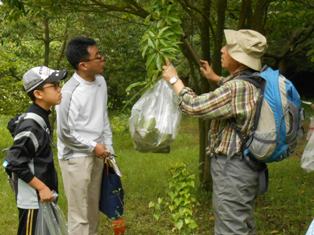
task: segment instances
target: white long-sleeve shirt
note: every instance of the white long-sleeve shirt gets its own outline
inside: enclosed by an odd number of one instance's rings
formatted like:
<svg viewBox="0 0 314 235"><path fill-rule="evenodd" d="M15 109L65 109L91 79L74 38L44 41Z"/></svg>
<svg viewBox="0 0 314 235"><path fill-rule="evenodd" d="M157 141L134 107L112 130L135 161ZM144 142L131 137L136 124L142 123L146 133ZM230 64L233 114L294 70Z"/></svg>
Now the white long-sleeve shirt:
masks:
<svg viewBox="0 0 314 235"><path fill-rule="evenodd" d="M112 133L108 117L107 104L107 88L105 80L103 76L99 75L96 76L94 81L90 82L83 79L76 72L63 87L62 90L62 100L60 105L56 106L57 117L58 147L58 159L65 159L90 156L93 156L93 151L97 143L105 144L108 149L111 153L114 153L112 145Z"/></svg>

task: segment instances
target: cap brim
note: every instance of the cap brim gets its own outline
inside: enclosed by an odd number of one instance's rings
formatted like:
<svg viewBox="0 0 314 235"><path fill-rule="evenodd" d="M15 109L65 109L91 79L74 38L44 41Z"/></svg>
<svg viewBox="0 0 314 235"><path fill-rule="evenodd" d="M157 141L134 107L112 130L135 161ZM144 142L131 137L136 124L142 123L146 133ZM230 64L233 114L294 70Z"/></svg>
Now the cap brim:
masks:
<svg viewBox="0 0 314 235"><path fill-rule="evenodd" d="M44 82L45 83L53 83L58 82L66 78L67 74L67 70L63 69L65 70L58 70L52 73Z"/></svg>

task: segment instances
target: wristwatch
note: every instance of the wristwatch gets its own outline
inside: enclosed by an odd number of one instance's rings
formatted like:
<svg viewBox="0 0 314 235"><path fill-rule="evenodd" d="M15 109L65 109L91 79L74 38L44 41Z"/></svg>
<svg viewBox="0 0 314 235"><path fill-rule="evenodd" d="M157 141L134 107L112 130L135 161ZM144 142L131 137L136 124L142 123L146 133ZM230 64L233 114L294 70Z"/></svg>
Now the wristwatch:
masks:
<svg viewBox="0 0 314 235"><path fill-rule="evenodd" d="M169 79L169 83L170 85L174 85L178 80L179 79L175 76L174 76Z"/></svg>

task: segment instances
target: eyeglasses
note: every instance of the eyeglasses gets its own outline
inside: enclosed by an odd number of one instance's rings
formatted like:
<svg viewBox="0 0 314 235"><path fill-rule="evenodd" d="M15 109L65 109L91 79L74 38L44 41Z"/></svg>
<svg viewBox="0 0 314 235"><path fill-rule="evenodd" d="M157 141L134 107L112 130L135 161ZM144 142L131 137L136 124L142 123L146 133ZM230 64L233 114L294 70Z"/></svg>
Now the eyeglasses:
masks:
<svg viewBox="0 0 314 235"><path fill-rule="evenodd" d="M53 87L56 89L61 87L60 84L61 83L53 83L53 84L46 86L45 86L40 89L43 89Z"/></svg>
<svg viewBox="0 0 314 235"><path fill-rule="evenodd" d="M98 60L104 60L105 58L106 57L100 54L98 54L94 57L96 58L86 59L82 60L82 62L88 62Z"/></svg>

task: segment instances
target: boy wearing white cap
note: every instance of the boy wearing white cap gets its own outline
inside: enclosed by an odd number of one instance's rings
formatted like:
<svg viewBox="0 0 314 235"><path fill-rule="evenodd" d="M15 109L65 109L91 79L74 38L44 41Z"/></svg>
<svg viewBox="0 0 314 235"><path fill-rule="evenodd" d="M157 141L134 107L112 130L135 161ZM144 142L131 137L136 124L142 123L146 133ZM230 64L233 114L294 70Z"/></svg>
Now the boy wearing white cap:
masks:
<svg viewBox="0 0 314 235"><path fill-rule="evenodd" d="M217 75L208 64L207 61L201 60L201 72L206 79L216 82L219 87L214 91L197 96L191 89L185 86L179 78L175 68L169 63L163 67L163 79L169 82L179 98L179 105L182 111L190 115L207 119L211 119L209 152L211 159L211 173L213 181L213 206L215 218L215 235L238 234L256 234L253 214L254 210L254 203L259 190L259 179L260 175L258 169L265 167L264 164L252 161L248 164L247 159L243 157L241 136L239 136L239 130L242 135L247 137L253 125L256 107L260 92L253 84L243 80L237 79L239 76L244 77L261 70L261 58L265 51L266 47L266 38L258 32L251 30L225 30L226 45L221 50L221 66L230 73L230 76L224 78Z"/></svg>
<svg viewBox="0 0 314 235"><path fill-rule="evenodd" d="M58 192L57 177L53 160L53 153L51 147L52 131L50 127L48 116L49 116L51 107L61 102L61 90L59 84L60 80L65 79L67 72L64 70L53 70L43 66L39 66L31 69L24 74L23 79L23 85L25 90L33 102L33 103L23 115L11 120L8 124L8 128L14 138L14 142L8 152L4 165L5 168L13 180L14 187L16 194L17 205L19 212L19 225L17 234L22 235L35 233L36 220L39 206L39 200L43 202L53 201L55 198L53 191Z"/></svg>

